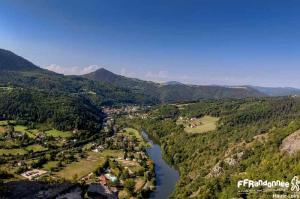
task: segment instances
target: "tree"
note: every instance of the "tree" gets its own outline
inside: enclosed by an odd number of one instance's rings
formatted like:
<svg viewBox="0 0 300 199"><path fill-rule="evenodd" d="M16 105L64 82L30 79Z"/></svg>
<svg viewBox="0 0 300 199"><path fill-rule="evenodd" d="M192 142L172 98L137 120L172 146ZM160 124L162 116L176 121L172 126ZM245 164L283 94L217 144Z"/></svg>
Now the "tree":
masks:
<svg viewBox="0 0 300 199"><path fill-rule="evenodd" d="M124 186L129 192L133 193L135 186L135 181L132 179L128 179L124 181Z"/></svg>

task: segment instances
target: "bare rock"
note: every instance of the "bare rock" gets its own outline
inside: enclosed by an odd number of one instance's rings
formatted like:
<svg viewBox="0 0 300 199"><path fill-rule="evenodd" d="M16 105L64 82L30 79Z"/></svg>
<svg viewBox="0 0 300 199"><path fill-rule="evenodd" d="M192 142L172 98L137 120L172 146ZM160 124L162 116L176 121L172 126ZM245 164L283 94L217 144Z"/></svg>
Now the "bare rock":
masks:
<svg viewBox="0 0 300 199"><path fill-rule="evenodd" d="M280 151L287 154L291 155L299 151L300 151L300 130L297 130L297 131L293 133L288 136L283 140L281 145L280 147Z"/></svg>

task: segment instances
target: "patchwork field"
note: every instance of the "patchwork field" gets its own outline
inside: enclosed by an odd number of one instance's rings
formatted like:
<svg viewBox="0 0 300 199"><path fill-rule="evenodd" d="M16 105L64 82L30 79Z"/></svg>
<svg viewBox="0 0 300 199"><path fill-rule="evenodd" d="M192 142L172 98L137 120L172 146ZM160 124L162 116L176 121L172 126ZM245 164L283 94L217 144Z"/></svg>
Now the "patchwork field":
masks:
<svg viewBox="0 0 300 199"><path fill-rule="evenodd" d="M48 170L46 171L50 171L52 168L56 168L58 165L58 161L51 161L47 162L47 163L43 165L43 169Z"/></svg>
<svg viewBox="0 0 300 199"><path fill-rule="evenodd" d="M6 120L4 121L0 121L0 125L7 125L8 122Z"/></svg>
<svg viewBox="0 0 300 199"><path fill-rule="evenodd" d="M38 144L32 144L34 145L30 145L25 148L27 151L31 151L32 150L34 152L38 152L48 150L48 149Z"/></svg>
<svg viewBox="0 0 300 199"><path fill-rule="evenodd" d="M99 167L103 165L105 161L105 157L109 156L114 157L121 157L123 153L119 151L109 150L108 150L101 153L91 152L88 153L88 157L80 160L80 161L72 163L60 171L55 174L58 176L64 178L68 180L72 180L76 177L78 179L80 179L85 176L92 172L93 172Z"/></svg>
<svg viewBox="0 0 300 199"><path fill-rule="evenodd" d="M146 146L147 144L142 137L138 130L131 128L125 128L121 130L122 133L126 135L129 135L135 137L140 144L140 146Z"/></svg>
<svg viewBox="0 0 300 199"><path fill-rule="evenodd" d="M22 149L0 149L0 155L24 155L28 153L26 150Z"/></svg>
<svg viewBox="0 0 300 199"><path fill-rule="evenodd" d="M218 123L219 118L210 116L205 116L200 118L185 119L187 120L182 119L178 119L177 123L178 125L180 124L184 125L186 133L203 133L215 130L217 126L217 121Z"/></svg>
<svg viewBox="0 0 300 199"><path fill-rule="evenodd" d="M66 138L71 137L72 135L72 133L68 131L61 131L54 129L50 130L45 132L47 136L59 137Z"/></svg>
<svg viewBox="0 0 300 199"><path fill-rule="evenodd" d="M7 125L9 123L15 123L15 121L11 120L1 120L0 122L0 126Z"/></svg>
<svg viewBox="0 0 300 199"><path fill-rule="evenodd" d="M136 173L142 171L143 171L144 168L137 162L133 161L125 160L116 160L120 163L121 163L122 166L129 168L132 172Z"/></svg>
<svg viewBox="0 0 300 199"><path fill-rule="evenodd" d="M16 125L14 128L14 130L20 132L25 133L27 131L27 127L22 125Z"/></svg>

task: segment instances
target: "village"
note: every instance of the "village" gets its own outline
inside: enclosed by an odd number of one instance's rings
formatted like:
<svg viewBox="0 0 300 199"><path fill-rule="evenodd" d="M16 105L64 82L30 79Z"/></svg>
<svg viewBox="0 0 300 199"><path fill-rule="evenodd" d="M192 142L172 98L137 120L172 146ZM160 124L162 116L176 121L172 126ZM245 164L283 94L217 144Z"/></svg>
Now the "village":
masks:
<svg viewBox="0 0 300 199"><path fill-rule="evenodd" d="M0 153L3 157L1 160L0 171L4 173L10 170L8 181L15 179L21 180L54 182L62 180L66 180L73 183L79 183L87 188L86 195L91 198L97 196L111 198L122 198L137 197L146 194L150 191L155 189L155 183L154 164L149 158L145 151L147 144L138 131L139 130L124 127L120 128L116 122L115 118L119 115L134 114L139 110L139 107L127 107L115 109L104 108L103 111L106 115L103 124L102 134L106 136L94 135L86 139L79 130L75 129L71 131L64 132L54 129L48 129L44 130L31 128L25 125L21 125L14 121L0 121Z"/></svg>

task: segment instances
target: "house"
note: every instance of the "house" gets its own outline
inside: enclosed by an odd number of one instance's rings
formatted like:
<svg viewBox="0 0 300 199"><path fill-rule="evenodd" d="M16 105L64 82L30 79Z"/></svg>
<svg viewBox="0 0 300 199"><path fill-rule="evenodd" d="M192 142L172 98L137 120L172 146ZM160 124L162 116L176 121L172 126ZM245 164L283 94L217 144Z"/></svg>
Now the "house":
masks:
<svg viewBox="0 0 300 199"><path fill-rule="evenodd" d="M118 178L115 176L111 174L107 173L106 175L105 173L105 177L110 180L110 181L114 183L118 181Z"/></svg>
<svg viewBox="0 0 300 199"><path fill-rule="evenodd" d="M25 164L25 162L24 161L20 161L16 164L19 166L24 166Z"/></svg>
<svg viewBox="0 0 300 199"><path fill-rule="evenodd" d="M106 148L104 146L100 145L96 147L95 148L93 151L94 152L100 152L104 150Z"/></svg>
<svg viewBox="0 0 300 199"><path fill-rule="evenodd" d="M79 132L78 129L74 129L72 132L73 134L77 134Z"/></svg>
<svg viewBox="0 0 300 199"><path fill-rule="evenodd" d="M116 187L111 187L110 190L114 193L116 194L118 192L118 188Z"/></svg>
<svg viewBox="0 0 300 199"><path fill-rule="evenodd" d="M37 141L43 141L46 137L44 134L39 132L36 136L35 139Z"/></svg>

